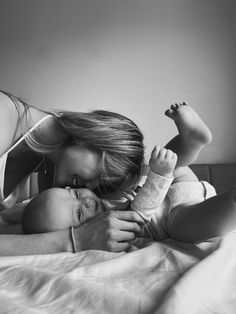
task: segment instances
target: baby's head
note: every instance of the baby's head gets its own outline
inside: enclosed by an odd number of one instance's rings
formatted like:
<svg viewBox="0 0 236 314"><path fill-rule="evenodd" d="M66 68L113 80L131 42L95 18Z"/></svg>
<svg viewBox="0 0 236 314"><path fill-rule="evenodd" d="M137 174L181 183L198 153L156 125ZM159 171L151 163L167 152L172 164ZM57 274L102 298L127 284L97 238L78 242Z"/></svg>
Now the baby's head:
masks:
<svg viewBox="0 0 236 314"><path fill-rule="evenodd" d="M27 206L24 212L22 222L22 226L24 234L41 233L48 232L79 225L90 218L102 211L105 211L105 202L97 197L93 192L88 189L72 189L68 187L66 188L53 188L46 190L34 198Z"/></svg>

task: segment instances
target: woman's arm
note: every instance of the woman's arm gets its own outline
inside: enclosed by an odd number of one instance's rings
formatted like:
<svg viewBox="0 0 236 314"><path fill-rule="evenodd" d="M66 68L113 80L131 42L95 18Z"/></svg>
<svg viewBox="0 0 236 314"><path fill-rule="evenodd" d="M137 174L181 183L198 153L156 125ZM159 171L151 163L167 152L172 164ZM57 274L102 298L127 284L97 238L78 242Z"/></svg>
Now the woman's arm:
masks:
<svg viewBox="0 0 236 314"><path fill-rule="evenodd" d="M74 229L74 233L77 251L82 251L91 249L104 250L116 252L124 251L130 246L130 242L135 238L135 234L140 232L139 224L143 222L142 218L136 213L132 211L117 211L113 212L102 212L85 223L75 228ZM0 256L32 255L37 254L50 254L62 252L73 252L71 234L69 229L64 229L54 232L41 234L25 235L16 235L10 234L4 235L0 235Z"/></svg>
<svg viewBox="0 0 236 314"><path fill-rule="evenodd" d="M70 238L70 233L69 229L64 229L66 230L61 230L54 232L42 234L26 235L18 235L12 234L0 235L0 256L12 256L23 255L46 254L50 254L62 252L72 252L73 248L72 249L72 244Z"/></svg>

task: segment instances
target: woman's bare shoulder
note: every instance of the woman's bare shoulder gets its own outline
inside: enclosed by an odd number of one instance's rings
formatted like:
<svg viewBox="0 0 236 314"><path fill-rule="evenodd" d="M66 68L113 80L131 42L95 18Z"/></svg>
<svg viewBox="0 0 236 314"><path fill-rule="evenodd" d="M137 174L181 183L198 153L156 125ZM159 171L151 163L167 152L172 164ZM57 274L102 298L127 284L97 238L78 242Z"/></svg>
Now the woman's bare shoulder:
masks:
<svg viewBox="0 0 236 314"><path fill-rule="evenodd" d="M14 140L14 137L16 133L18 124L19 124L19 114L16 107L12 101L8 96L1 92L0 93L0 126L1 130L0 135L0 156L8 149L9 149L12 144Z"/></svg>

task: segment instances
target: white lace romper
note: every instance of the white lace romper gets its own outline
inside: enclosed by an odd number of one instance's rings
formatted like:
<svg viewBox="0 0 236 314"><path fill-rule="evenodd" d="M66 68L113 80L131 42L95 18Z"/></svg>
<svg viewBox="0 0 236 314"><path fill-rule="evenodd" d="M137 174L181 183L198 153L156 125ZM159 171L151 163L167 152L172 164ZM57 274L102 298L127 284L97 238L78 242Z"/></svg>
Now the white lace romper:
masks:
<svg viewBox="0 0 236 314"><path fill-rule="evenodd" d="M153 238L159 241L168 238L167 227L166 227L169 215L175 209L181 208L182 204L189 205L199 203L211 197L216 195L216 191L212 185L205 181L181 182L171 184L174 178L167 178L155 173L150 170L146 180L141 189L135 197L132 203L132 209L140 214L146 222L146 224L143 230L144 236Z"/></svg>

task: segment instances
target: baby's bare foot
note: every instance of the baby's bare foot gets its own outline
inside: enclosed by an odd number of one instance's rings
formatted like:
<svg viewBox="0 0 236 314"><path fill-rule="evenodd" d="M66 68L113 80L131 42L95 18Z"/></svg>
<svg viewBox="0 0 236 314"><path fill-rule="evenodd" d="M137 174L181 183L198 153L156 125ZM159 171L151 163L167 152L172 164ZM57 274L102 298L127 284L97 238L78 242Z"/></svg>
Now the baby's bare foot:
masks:
<svg viewBox="0 0 236 314"><path fill-rule="evenodd" d="M211 142L212 138L211 132L203 121L193 108L184 102L183 103L171 105L170 109L168 109L165 113L169 118L173 119L178 129L179 133L183 136L190 136L196 140L200 141L203 144L207 144Z"/></svg>

